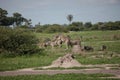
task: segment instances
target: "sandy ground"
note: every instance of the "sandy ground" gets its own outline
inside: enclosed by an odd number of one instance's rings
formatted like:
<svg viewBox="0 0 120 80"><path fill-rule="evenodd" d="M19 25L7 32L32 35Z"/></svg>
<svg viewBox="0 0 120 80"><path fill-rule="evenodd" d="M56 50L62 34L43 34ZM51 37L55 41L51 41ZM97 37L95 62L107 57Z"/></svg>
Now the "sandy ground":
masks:
<svg viewBox="0 0 120 80"><path fill-rule="evenodd" d="M24 70L10 71L0 72L0 76L11 76L24 75L36 75L45 74L49 75L60 74L65 74L74 73L79 74L77 73L91 74L99 73L106 74L112 74L116 76L114 77L109 77L112 78L120 78L120 70L110 70L96 69L87 69L83 70L85 69L81 70L73 70L75 69L69 70L36 70L28 69L24 69Z"/></svg>
<svg viewBox="0 0 120 80"><path fill-rule="evenodd" d="M6 71L0 72L0 76L10 76L25 75L38 75L45 74L49 75L62 74L67 74L72 73L79 74L77 73L91 74L101 73L104 74L112 74L116 76L114 77L107 77L110 78L119 78L120 80L120 69L116 70L111 70L110 68L114 66L118 66L119 69L119 64L105 64L103 65L82 65L82 67L103 67L101 68L94 68L88 69L90 68L86 69L71 69L57 70L48 70L50 69L46 70L35 70L35 68L29 68L21 69L13 71Z"/></svg>

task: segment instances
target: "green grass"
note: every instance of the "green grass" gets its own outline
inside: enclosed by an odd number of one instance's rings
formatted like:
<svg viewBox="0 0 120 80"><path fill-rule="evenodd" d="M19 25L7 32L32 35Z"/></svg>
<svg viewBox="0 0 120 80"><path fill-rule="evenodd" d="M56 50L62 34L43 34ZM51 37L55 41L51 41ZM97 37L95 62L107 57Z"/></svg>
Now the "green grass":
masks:
<svg viewBox="0 0 120 80"><path fill-rule="evenodd" d="M8 70L12 70L24 68L31 67L35 67L47 65L51 63L54 59L54 57L50 58L47 57L49 56L37 56L39 57L35 56L31 56L33 57L22 57L8 58L2 58L0 61L0 71Z"/></svg>
<svg viewBox="0 0 120 80"><path fill-rule="evenodd" d="M120 31L83 31L81 32L76 32L64 33L65 35L69 34L73 40L74 39L75 39L81 36L82 36L82 45L86 45L91 46L95 49L94 50L93 52L85 52L85 54L84 56L76 55L76 58L80 63L85 64L119 64L120 60L119 56L117 55L120 55ZM37 67L50 65L52 62L54 60L61 56L62 56L67 53L71 52L71 50L65 50L65 46L64 45L61 49L58 47L54 49L49 48L51 47L46 48L43 54L37 54L25 56L20 56L12 58L2 57L0 57L0 71L10 70L14 70L24 68ZM52 39L53 36L58 33L53 34L39 33L34 33L39 39L50 38ZM107 47L107 48L106 52L99 52L100 48L104 43ZM98 58L97 59L90 57L94 55L97 55L99 57L100 55L104 55L104 57ZM108 58L112 53L114 57ZM116 35L117 35L117 38L113 36Z"/></svg>
<svg viewBox="0 0 120 80"><path fill-rule="evenodd" d="M82 40L86 42L93 41L109 41L120 40L120 31L119 30L117 31L87 31L75 32L67 33L74 39L82 36ZM117 37L114 37L115 34Z"/></svg>
<svg viewBox="0 0 120 80"><path fill-rule="evenodd" d="M56 49L52 50L50 49L52 48L47 48L49 49L45 50L43 54L38 54L28 55L20 56L12 58L0 57L0 71L10 70L14 70L24 68L37 67L50 65L52 61L58 58L59 57L64 55L66 51L67 50L63 50L57 49L57 52Z"/></svg>
<svg viewBox="0 0 120 80"><path fill-rule="evenodd" d="M104 58L100 58L96 59L87 57L84 57L80 56L82 57L78 56L75 58L82 64L94 64L92 65L97 64L119 64L120 60L120 58L118 57L114 57L110 59Z"/></svg>
<svg viewBox="0 0 120 80"><path fill-rule="evenodd" d="M106 45L107 47L107 51L111 51L120 53L120 40L116 40L118 41L100 41L86 42L82 42L82 45L86 45L91 46L93 47L95 51L100 50L100 49L102 45Z"/></svg>
<svg viewBox="0 0 120 80"><path fill-rule="evenodd" d="M72 39L80 38L82 35L82 40L86 42L87 40L87 42L90 41L109 41L120 40L120 30L115 30L117 31L86 31L76 32L62 33L48 33L50 34L46 33L34 33L39 39L44 38L48 38L52 39L53 36L57 34L59 34L70 35ZM118 37L113 37L116 35Z"/></svg>
<svg viewBox="0 0 120 80"><path fill-rule="evenodd" d="M113 75L105 74L58 74L54 75L30 75L16 76L6 76L4 77L0 76L0 80L119 80L119 79L105 78L108 77L113 77ZM102 77L104 78L101 78Z"/></svg>

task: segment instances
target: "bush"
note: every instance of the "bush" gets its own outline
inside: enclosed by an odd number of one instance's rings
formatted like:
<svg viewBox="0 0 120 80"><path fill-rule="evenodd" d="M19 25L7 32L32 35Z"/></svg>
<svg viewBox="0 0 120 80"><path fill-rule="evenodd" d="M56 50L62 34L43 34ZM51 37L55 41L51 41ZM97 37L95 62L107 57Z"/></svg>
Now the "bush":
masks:
<svg viewBox="0 0 120 80"><path fill-rule="evenodd" d="M24 29L13 29L5 27L0 27L0 53L5 53L3 52L7 53L5 52L10 53L14 54L13 53L17 55L27 54L31 54L35 53L39 51L39 49L36 44L37 44L37 40L38 41L36 37L34 35L33 36L31 32Z"/></svg>
<svg viewBox="0 0 120 80"><path fill-rule="evenodd" d="M80 31L80 27L74 26L71 26L67 27L69 31Z"/></svg>
<svg viewBox="0 0 120 80"><path fill-rule="evenodd" d="M49 33L62 32L68 32L67 28L63 27L59 25L52 25L50 26L44 30L45 33Z"/></svg>

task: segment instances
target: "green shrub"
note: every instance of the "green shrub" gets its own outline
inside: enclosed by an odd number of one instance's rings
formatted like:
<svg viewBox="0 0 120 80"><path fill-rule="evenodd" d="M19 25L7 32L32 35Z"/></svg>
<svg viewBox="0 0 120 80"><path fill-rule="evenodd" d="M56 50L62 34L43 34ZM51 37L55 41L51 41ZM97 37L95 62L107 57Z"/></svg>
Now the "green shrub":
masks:
<svg viewBox="0 0 120 80"><path fill-rule="evenodd" d="M38 50L39 52L39 49L36 44L37 44L37 40L38 41L36 37L34 35L33 36L31 32L24 29L13 29L5 27L0 27L0 53L4 53L5 52L9 53L13 53L17 55L26 54L32 54L37 52Z"/></svg>
<svg viewBox="0 0 120 80"><path fill-rule="evenodd" d="M67 28L57 24L52 24L54 25L50 25L38 26L35 28L35 31L38 32L50 33L63 32L68 32L68 29Z"/></svg>
<svg viewBox="0 0 120 80"><path fill-rule="evenodd" d="M48 27L44 32L49 33L62 32L68 32L68 31L65 27L52 25L53 26Z"/></svg>

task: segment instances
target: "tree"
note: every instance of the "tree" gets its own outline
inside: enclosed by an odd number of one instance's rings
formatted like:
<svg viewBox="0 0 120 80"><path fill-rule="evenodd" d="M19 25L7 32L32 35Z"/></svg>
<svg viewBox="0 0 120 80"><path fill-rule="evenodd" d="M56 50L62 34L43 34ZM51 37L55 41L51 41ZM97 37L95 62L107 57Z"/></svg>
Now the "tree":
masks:
<svg viewBox="0 0 120 80"><path fill-rule="evenodd" d="M12 14L14 15L13 16L15 21L14 21L16 26L20 26L24 20L22 19L24 19L20 13L16 12Z"/></svg>
<svg viewBox="0 0 120 80"><path fill-rule="evenodd" d="M6 10L3 10L1 7L0 10L0 19L4 17L6 17L7 13L8 14Z"/></svg>
<svg viewBox="0 0 120 80"><path fill-rule="evenodd" d="M87 29L92 27L92 23L90 22L86 22L84 25L84 27L88 28Z"/></svg>
<svg viewBox="0 0 120 80"><path fill-rule="evenodd" d="M70 24L73 19L73 15L70 14L67 16L68 22L69 20Z"/></svg>
<svg viewBox="0 0 120 80"><path fill-rule="evenodd" d="M11 17L7 16L8 12L5 10L1 8L0 9L0 26L9 26L15 24L17 26L21 26L23 22L29 21L25 18L24 17L23 18L21 14L17 12L13 13L13 16ZM31 24L31 21L30 22Z"/></svg>
<svg viewBox="0 0 120 80"><path fill-rule="evenodd" d="M83 23L81 22L72 22L72 24L69 24L71 25L67 28L71 31L78 31L83 30Z"/></svg>
<svg viewBox="0 0 120 80"><path fill-rule="evenodd" d="M119 31L120 27L120 21L115 21L115 23L114 23L116 27L116 29L118 29Z"/></svg>
<svg viewBox="0 0 120 80"><path fill-rule="evenodd" d="M6 17L1 21L3 26L6 26L13 25L14 21L14 18L12 17Z"/></svg>
<svg viewBox="0 0 120 80"><path fill-rule="evenodd" d="M71 25L79 27L83 27L83 23L81 22L72 22L72 24Z"/></svg>
<svg viewBox="0 0 120 80"><path fill-rule="evenodd" d="M32 22L31 21L33 20L29 19L28 21L28 25L31 26Z"/></svg>
<svg viewBox="0 0 120 80"><path fill-rule="evenodd" d="M0 9L0 25L4 25L3 22L7 16L8 12L7 14L7 11L1 8Z"/></svg>
<svg viewBox="0 0 120 80"><path fill-rule="evenodd" d="M105 26L107 30L116 30L120 29L120 21L112 22L111 21L106 23L105 22Z"/></svg>

